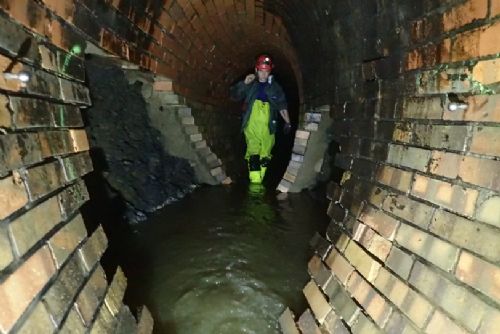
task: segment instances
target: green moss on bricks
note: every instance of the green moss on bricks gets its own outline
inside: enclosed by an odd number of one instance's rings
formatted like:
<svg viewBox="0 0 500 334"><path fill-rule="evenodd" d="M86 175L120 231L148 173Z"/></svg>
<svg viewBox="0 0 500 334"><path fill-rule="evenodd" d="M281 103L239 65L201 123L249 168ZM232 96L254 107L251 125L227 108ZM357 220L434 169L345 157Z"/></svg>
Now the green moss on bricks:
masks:
<svg viewBox="0 0 500 334"><path fill-rule="evenodd" d="M491 88L484 85L480 82L471 78L470 83L471 81L471 90L474 95L492 95L496 94L496 90Z"/></svg>

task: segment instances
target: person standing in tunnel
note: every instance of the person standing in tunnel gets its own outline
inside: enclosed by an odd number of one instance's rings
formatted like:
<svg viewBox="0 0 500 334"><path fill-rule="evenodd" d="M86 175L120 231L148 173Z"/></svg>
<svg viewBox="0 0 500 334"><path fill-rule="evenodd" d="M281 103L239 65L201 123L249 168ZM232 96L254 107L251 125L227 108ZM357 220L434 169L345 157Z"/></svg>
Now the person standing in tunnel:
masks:
<svg viewBox="0 0 500 334"><path fill-rule="evenodd" d="M231 99L238 101L244 100L247 107L242 122L242 130L245 136L247 147L245 158L248 163L250 183L261 184L271 160L271 151L275 142L275 135L277 126L278 114L282 117L285 123L283 131L287 135L291 130L290 118L287 109L287 101L282 88L273 78L271 72L274 66L270 55L263 54L258 57L255 66L255 74L248 74L245 79L232 86L230 90Z"/></svg>

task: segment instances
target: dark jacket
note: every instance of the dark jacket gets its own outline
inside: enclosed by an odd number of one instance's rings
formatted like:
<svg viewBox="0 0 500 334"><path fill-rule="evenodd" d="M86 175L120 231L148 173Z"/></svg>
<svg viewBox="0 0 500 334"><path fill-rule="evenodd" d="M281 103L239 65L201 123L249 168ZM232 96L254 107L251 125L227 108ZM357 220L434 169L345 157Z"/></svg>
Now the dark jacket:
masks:
<svg viewBox="0 0 500 334"><path fill-rule="evenodd" d="M247 85L242 80L230 88L230 95L232 100L239 101L244 100L247 106L247 108L242 120L242 131L244 130L250 117L252 107L258 93L258 80L254 80L253 82ZM265 91L269 100L271 112L270 111L269 129L271 134L276 133L277 121L280 110L287 109L287 103L285 95L280 85L273 80L270 80L270 84L266 86Z"/></svg>

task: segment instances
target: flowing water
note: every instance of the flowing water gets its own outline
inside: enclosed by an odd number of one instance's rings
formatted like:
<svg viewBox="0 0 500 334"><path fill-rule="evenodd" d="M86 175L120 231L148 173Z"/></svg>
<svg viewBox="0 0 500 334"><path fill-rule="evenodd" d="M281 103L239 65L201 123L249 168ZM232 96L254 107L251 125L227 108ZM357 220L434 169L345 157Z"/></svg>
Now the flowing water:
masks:
<svg viewBox="0 0 500 334"><path fill-rule="evenodd" d="M129 256L124 266L129 280L128 299L148 306L155 319L155 333L188 334L225 334L254 333L258 334L279 333L278 317L287 305L300 312L306 305L301 291L307 281L307 262L311 255L309 241L315 232L324 230L327 222L324 205L307 193L289 195L286 199L278 200L274 194L264 192L261 187L251 188L235 186L231 187L210 187L198 189L182 201L175 203L160 211L148 221L138 226L126 244Z"/></svg>

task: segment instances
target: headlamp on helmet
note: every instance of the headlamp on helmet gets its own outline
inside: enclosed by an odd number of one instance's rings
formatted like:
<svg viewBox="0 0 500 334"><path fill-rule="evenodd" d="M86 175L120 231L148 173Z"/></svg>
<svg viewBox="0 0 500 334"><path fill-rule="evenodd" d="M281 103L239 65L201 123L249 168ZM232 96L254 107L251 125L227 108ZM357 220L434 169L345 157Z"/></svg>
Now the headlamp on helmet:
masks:
<svg viewBox="0 0 500 334"><path fill-rule="evenodd" d="M260 55L257 59L255 67L256 71L262 70L266 71L270 71L272 70L274 66L271 57L268 55Z"/></svg>

